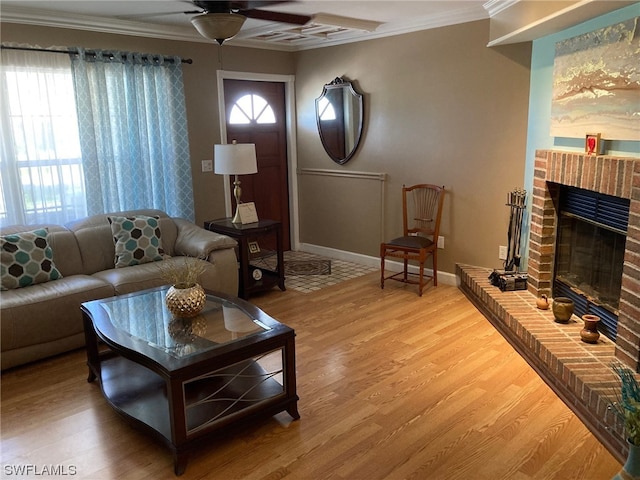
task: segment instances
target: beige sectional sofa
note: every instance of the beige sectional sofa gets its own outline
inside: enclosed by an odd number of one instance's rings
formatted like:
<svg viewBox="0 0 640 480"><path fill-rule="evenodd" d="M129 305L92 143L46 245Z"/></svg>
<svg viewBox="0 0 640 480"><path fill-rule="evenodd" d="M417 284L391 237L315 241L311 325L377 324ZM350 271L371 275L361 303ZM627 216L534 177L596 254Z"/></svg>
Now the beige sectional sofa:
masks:
<svg viewBox="0 0 640 480"><path fill-rule="evenodd" d="M157 210L138 210L93 216L64 225L37 225L5 227L0 232L1 236L47 228L46 239L53 255L53 264L63 277L44 282L0 292L0 329L1 369L6 369L84 346L84 337L80 304L86 301L137 291L166 284L156 261L116 268L116 247L109 217L158 217L157 223L160 233L161 246L168 258L162 261L185 261L179 257L184 255L206 259L206 268L199 281L205 289L236 295L238 290L238 271L235 251L236 241L229 237L211 232L183 219L171 218L164 212Z"/></svg>

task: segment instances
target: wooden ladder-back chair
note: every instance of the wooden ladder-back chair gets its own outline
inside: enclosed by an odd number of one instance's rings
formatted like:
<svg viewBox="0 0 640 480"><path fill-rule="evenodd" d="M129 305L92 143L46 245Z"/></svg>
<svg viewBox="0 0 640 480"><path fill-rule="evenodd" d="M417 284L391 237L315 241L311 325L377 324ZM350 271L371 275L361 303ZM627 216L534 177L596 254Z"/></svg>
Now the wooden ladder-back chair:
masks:
<svg viewBox="0 0 640 480"><path fill-rule="evenodd" d="M403 236L381 244L380 250L381 264L381 288L384 288L385 280L390 279L410 284L418 284L418 295L422 296L423 288L432 279L433 285L437 287L437 245L445 191L444 187L430 184L419 184L407 187L403 185L402 191L403 211ZM403 271L385 277L385 261L387 257L397 258L403 261ZM432 276L425 276L424 271L425 262L430 256L432 260ZM410 261L418 262L418 273L408 271Z"/></svg>

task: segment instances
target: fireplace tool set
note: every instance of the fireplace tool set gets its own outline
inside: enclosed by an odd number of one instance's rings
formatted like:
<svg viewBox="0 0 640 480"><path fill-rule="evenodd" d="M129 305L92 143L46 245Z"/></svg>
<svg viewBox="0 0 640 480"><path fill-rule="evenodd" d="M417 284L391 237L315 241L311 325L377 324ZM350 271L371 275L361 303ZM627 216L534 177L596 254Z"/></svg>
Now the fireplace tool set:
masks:
<svg viewBox="0 0 640 480"><path fill-rule="evenodd" d="M507 194L507 205L510 209L510 216L508 234L508 247L507 256L504 262L504 270L494 270L489 277L493 285L497 286L503 291L526 290L528 275L519 271L521 258L520 253L522 226L523 217L526 206L526 190L516 188Z"/></svg>

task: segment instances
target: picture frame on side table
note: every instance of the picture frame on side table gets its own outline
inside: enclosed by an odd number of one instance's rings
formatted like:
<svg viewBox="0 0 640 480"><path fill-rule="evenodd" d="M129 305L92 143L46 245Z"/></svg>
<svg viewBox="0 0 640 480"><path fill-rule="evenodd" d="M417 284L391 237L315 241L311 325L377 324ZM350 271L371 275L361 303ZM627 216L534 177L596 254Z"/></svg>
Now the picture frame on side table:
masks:
<svg viewBox="0 0 640 480"><path fill-rule="evenodd" d="M249 202L245 203L240 203L238 206L238 210L241 222L243 225L246 224L255 223L259 221L257 214L256 208L254 202Z"/></svg>
<svg viewBox="0 0 640 480"><path fill-rule="evenodd" d="M249 242L248 243L248 248L250 253L253 254L257 254L261 252L259 245L257 241L251 241Z"/></svg>

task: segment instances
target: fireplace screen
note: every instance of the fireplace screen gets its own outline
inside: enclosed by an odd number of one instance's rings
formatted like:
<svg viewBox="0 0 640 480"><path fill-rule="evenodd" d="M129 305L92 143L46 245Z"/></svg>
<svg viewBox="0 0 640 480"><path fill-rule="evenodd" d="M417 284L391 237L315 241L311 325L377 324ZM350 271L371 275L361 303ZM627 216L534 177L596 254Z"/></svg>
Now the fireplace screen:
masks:
<svg viewBox="0 0 640 480"><path fill-rule="evenodd" d="M619 305L626 236L610 229L582 219L566 214L561 214L559 223L556 259L556 280L563 283L584 296L592 303L604 307L617 316Z"/></svg>
<svg viewBox="0 0 640 480"><path fill-rule="evenodd" d="M575 303L575 314L581 316L588 313L600 316L599 329L612 340L616 338L626 239L629 216L629 200L572 187L565 186L561 188L556 245L554 296L569 296Z"/></svg>

